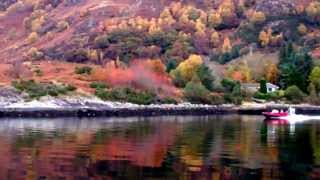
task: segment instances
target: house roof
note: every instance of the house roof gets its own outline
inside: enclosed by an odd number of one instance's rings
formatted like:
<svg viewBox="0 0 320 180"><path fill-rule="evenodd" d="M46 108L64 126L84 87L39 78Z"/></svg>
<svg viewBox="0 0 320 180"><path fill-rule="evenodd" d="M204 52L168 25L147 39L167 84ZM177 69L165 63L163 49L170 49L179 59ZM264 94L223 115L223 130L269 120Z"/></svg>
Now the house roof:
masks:
<svg viewBox="0 0 320 180"><path fill-rule="evenodd" d="M278 89L280 87L276 85L271 83L267 83L267 87L275 88Z"/></svg>

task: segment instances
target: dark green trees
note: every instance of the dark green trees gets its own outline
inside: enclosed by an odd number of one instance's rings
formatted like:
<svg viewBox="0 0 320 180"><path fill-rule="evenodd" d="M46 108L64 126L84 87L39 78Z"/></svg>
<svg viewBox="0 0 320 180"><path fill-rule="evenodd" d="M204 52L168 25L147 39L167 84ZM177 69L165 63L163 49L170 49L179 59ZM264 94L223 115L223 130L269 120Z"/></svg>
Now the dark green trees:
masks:
<svg viewBox="0 0 320 180"><path fill-rule="evenodd" d="M280 50L280 60L279 65L278 67L280 72L279 77L279 81L280 85L282 88L286 88L290 86L295 85L299 88L305 92L307 91L308 83L308 78L311 71L313 67L313 64L311 56L309 55L307 51L303 50L295 50L293 47L292 43L286 43Z"/></svg>

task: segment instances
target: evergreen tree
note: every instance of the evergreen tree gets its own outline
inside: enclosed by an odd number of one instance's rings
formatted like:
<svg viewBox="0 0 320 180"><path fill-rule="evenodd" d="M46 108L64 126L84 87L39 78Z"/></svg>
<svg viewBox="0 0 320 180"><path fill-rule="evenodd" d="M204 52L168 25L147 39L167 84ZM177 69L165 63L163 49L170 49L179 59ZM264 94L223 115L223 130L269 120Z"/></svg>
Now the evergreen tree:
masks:
<svg viewBox="0 0 320 180"><path fill-rule="evenodd" d="M208 90L212 91L213 89L213 83L215 79L213 76L211 71L206 65L202 64L197 70L197 75L201 81L202 83Z"/></svg>
<svg viewBox="0 0 320 180"><path fill-rule="evenodd" d="M261 79L263 80L260 80L260 90L258 90L262 93L266 94L267 92L267 83L265 79Z"/></svg>
<svg viewBox="0 0 320 180"><path fill-rule="evenodd" d="M298 51L294 50L292 43L288 43L280 48L280 61L278 67L280 72L279 77L279 81L280 85L282 88L286 88L290 86L295 85L305 92L307 92L307 87L309 83L308 80L309 74L310 74L313 67L313 64L311 56L304 50L302 50Z"/></svg>

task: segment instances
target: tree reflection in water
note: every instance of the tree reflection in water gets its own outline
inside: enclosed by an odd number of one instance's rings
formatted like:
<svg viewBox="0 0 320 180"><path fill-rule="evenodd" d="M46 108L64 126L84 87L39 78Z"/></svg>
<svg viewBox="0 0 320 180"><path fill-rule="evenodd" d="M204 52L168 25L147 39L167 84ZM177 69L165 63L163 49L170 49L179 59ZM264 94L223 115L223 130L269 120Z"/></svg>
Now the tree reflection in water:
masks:
<svg viewBox="0 0 320 180"><path fill-rule="evenodd" d="M45 119L41 120L23 119L5 119L0 121L0 151L1 155L0 176L9 179L84 179L92 178L99 179L249 179L260 179L265 178L280 179L315 178L319 177L320 152L319 124L316 120L293 125L287 124L277 124L263 121L262 117L256 116L217 116L187 117L180 116L176 117L130 118L88 119Z"/></svg>

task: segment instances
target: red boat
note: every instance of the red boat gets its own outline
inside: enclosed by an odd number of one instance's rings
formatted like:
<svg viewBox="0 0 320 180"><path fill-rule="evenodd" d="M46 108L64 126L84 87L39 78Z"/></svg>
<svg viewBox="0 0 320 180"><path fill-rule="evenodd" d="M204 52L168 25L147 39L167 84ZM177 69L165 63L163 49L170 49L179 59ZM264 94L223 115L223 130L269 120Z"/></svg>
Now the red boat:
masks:
<svg viewBox="0 0 320 180"><path fill-rule="evenodd" d="M265 116L266 119L280 119L280 118L288 116L290 114L287 112L280 112L276 110L271 111L273 112L265 112L261 113Z"/></svg>

